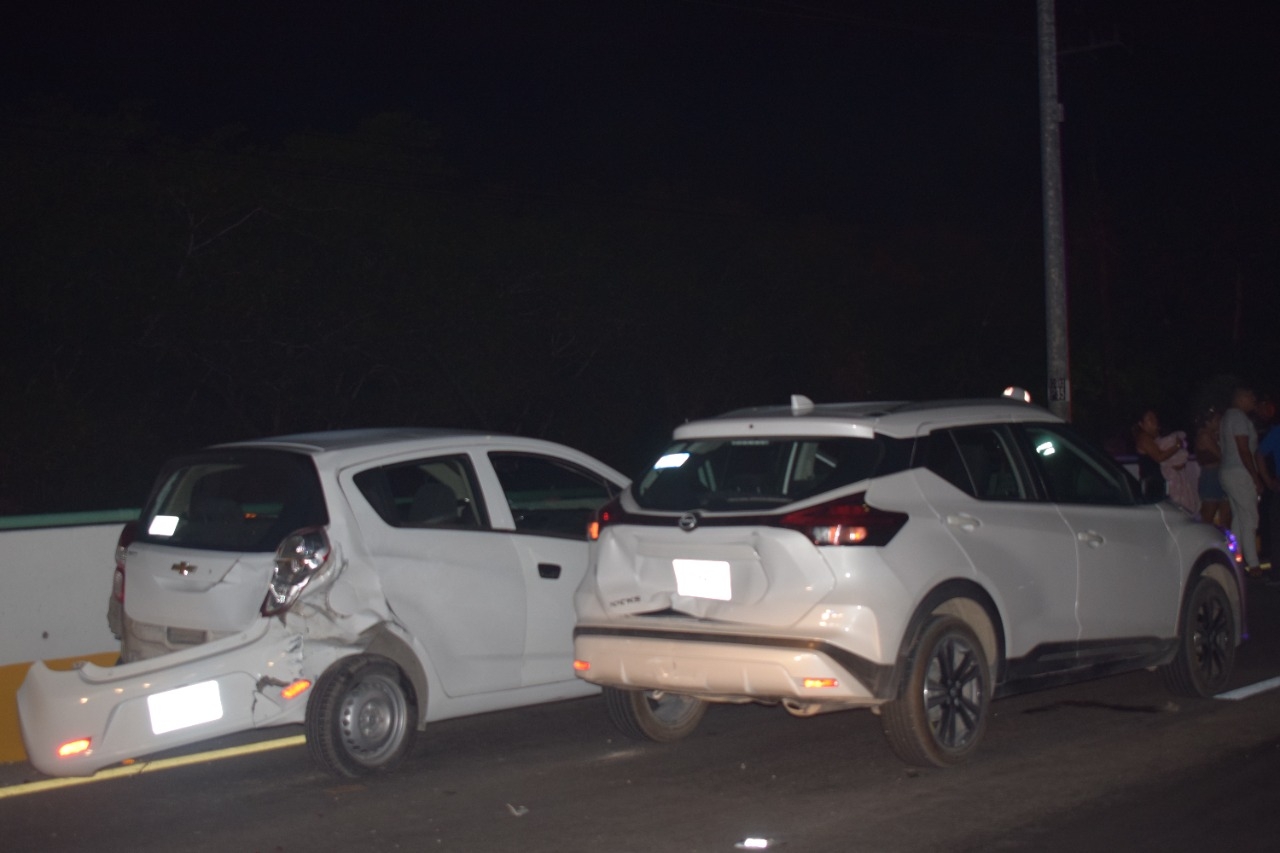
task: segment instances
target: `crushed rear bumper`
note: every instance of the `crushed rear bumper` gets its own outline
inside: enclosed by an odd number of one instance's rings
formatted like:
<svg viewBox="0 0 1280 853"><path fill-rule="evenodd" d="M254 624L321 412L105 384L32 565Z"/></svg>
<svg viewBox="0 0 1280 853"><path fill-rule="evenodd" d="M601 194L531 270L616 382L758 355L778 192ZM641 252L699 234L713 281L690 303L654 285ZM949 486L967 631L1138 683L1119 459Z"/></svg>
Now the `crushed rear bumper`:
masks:
<svg viewBox="0 0 1280 853"><path fill-rule="evenodd" d="M283 688L302 676L304 638L277 619L263 619L245 632L168 655L107 668L85 663L72 670L56 671L37 661L16 694L23 740L30 763L43 773L53 776L90 775L106 765L252 728L303 721L308 691L288 700L282 696ZM65 744L87 739L88 747L63 757L58 752Z"/></svg>

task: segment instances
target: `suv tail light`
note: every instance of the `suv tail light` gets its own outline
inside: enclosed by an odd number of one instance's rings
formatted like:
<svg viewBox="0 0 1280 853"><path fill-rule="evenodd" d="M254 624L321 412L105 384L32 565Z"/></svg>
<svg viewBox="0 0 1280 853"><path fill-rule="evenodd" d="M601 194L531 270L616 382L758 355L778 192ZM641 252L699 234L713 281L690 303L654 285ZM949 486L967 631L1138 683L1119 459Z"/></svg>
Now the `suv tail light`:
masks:
<svg viewBox="0 0 1280 853"><path fill-rule="evenodd" d="M261 611L265 617L286 611L298 598L306 587L325 567L331 555L331 544L324 529L319 527L298 530L286 537L281 543L275 555L275 566Z"/></svg>
<svg viewBox="0 0 1280 853"><path fill-rule="evenodd" d="M587 537L589 541L597 541L603 528L619 520L621 516L621 507L619 498L614 498L599 509L587 526Z"/></svg>
<svg viewBox="0 0 1280 853"><path fill-rule="evenodd" d="M112 584L112 598L122 604L124 599L125 583L125 569L128 548L136 540L138 522L127 522L123 527L119 536L115 550L115 565Z"/></svg>
<svg viewBox="0 0 1280 853"><path fill-rule="evenodd" d="M865 493L858 493L838 500L789 513L780 519L779 526L799 530L816 545L856 545L885 546L907 522L908 514L878 509L865 503Z"/></svg>

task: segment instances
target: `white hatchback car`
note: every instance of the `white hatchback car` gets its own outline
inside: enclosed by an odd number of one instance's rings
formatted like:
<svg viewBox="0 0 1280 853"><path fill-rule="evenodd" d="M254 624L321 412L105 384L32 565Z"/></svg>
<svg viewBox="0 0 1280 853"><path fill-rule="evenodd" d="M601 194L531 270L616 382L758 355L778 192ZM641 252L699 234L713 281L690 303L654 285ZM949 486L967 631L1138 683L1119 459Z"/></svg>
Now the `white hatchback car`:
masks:
<svg viewBox="0 0 1280 853"><path fill-rule="evenodd" d="M594 511L626 485L626 478L601 462L567 447L534 439L439 430L362 430L289 436L216 446L169 462L160 474L138 523L127 526L119 543L110 621L122 640L122 664L55 672L37 662L18 692L21 727L30 762L47 775L83 775L122 760L249 728L304 722L310 752L338 775L354 776L392 768L407 753L416 731L430 721L595 693L597 689L575 678L572 667L573 592L585 574L588 548L585 531Z"/></svg>
<svg viewBox="0 0 1280 853"><path fill-rule="evenodd" d="M709 702L771 702L799 715L866 706L879 713L890 744L905 761L944 767L971 756L986 727L990 699L996 696L1146 667L1160 666L1176 693L1207 696L1226 685L1243 632L1244 580L1224 535L1170 503L1142 496L1133 478L1046 410L1011 400L820 405L796 396L789 407L751 409L682 425L649 470L596 515L591 570L576 596L575 666L580 677L605 687L606 706L617 727L632 736L674 741L695 729Z"/></svg>

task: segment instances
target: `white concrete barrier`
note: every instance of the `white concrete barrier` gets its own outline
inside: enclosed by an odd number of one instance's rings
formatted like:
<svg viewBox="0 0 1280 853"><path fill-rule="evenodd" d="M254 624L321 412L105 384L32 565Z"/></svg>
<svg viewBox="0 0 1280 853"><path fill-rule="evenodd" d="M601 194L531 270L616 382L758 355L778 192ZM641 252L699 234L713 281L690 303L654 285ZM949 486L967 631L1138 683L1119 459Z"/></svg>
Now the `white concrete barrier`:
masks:
<svg viewBox="0 0 1280 853"><path fill-rule="evenodd" d="M108 629L106 615L112 580L115 545L124 521L137 515L134 510L66 516L3 518L0 525L0 762L23 760L14 695L32 661L94 658L99 664L118 650L118 643ZM58 522L90 521L69 526L33 526Z"/></svg>

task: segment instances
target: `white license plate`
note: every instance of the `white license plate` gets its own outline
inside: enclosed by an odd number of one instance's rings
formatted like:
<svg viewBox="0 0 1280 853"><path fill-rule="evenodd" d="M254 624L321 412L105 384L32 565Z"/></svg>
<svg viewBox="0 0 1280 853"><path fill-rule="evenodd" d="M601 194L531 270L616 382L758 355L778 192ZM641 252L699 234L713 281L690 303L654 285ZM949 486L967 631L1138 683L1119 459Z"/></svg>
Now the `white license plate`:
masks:
<svg viewBox="0 0 1280 853"><path fill-rule="evenodd" d="M677 583L677 592L681 595L725 601L731 600L730 564L726 561L710 560L680 559L673 559L673 566Z"/></svg>
<svg viewBox="0 0 1280 853"><path fill-rule="evenodd" d="M151 695L147 699L153 733L157 735L217 720L224 715L217 681L211 680Z"/></svg>

